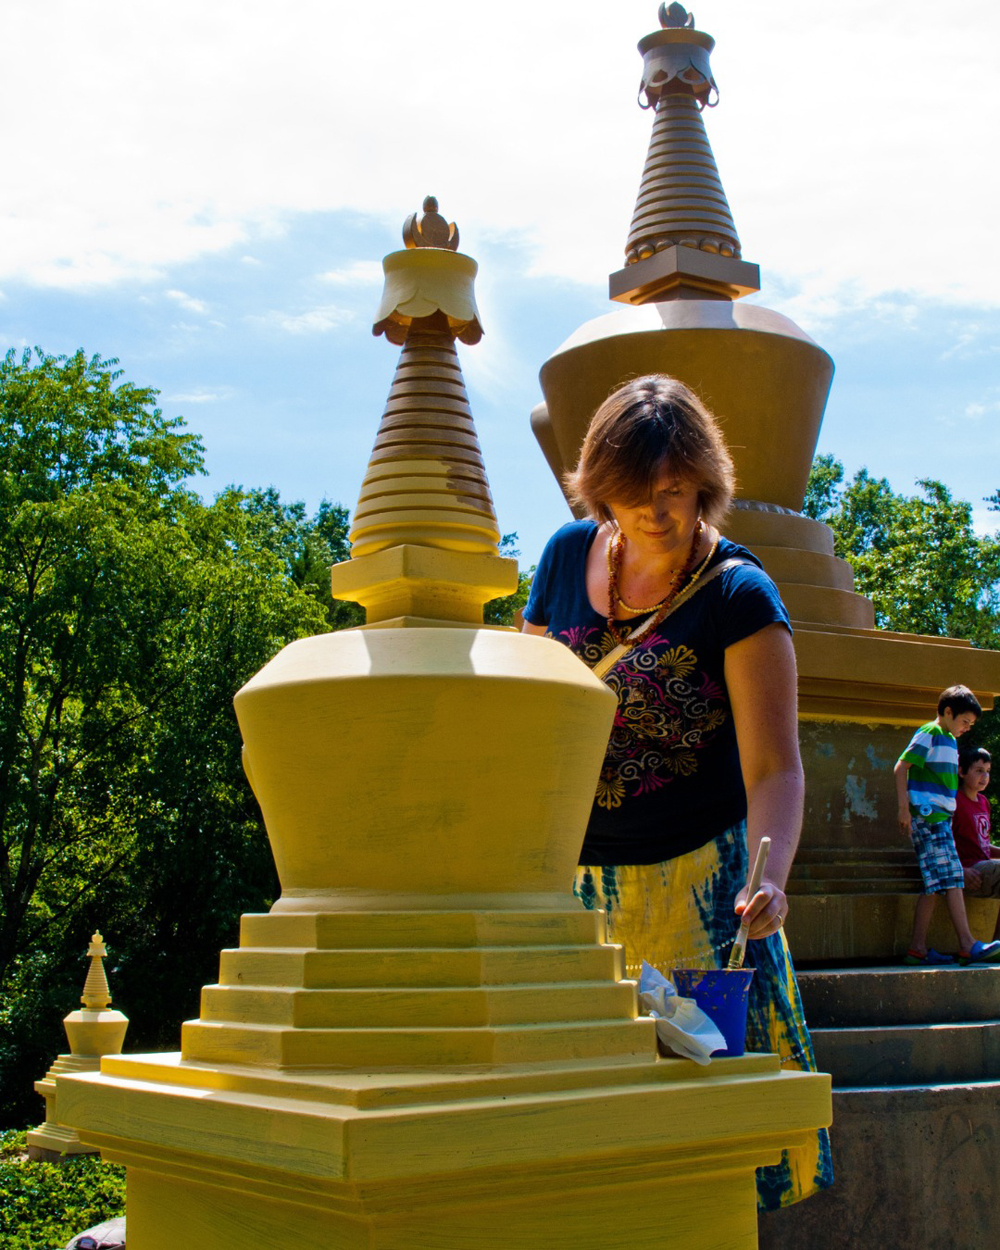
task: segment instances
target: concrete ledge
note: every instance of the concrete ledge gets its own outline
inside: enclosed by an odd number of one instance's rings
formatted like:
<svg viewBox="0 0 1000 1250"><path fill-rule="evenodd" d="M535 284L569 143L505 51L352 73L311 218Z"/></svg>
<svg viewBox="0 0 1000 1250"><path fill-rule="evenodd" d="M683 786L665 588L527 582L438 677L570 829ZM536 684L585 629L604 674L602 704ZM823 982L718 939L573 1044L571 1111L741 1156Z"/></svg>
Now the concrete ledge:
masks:
<svg viewBox="0 0 1000 1250"><path fill-rule="evenodd" d="M996 1145L1000 1138L1000 1085L994 1081L911 1088L879 1088L835 1091L832 1139L836 1182L834 1187L784 1211L759 1217L760 1250L830 1250L910 1247L914 1250L990 1250L997 1245L1000 1175L996 1165Z"/></svg>
<svg viewBox="0 0 1000 1250"><path fill-rule="evenodd" d="M798 978L807 1020L812 1030L849 1029L867 1026L922 1025L993 1021L1000 1019L1000 967L970 967L831 969L820 972L800 972Z"/></svg>
<svg viewBox="0 0 1000 1250"><path fill-rule="evenodd" d="M872 891L817 894L798 893L793 882L791 905L786 930L797 965L812 963L831 965L862 959L885 961L902 960L910 938L918 891L894 893ZM969 922L974 935L981 940L991 939L998 912L998 900L970 898L966 900ZM954 953L957 944L954 932L950 927L945 906L942 902L936 909L930 931L930 944L945 952Z"/></svg>
<svg viewBox="0 0 1000 1250"><path fill-rule="evenodd" d="M832 1073L836 1089L851 1086L897 1086L1000 1078L1000 1020L963 1023L810 1030L819 1069Z"/></svg>

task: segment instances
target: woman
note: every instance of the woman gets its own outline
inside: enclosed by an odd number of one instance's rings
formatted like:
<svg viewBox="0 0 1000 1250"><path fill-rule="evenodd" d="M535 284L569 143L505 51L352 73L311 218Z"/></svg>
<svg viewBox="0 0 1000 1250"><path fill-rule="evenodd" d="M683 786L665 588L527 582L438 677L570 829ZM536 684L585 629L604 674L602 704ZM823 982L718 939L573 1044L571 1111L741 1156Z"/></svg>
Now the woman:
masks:
<svg viewBox="0 0 1000 1250"><path fill-rule="evenodd" d="M755 967L748 1017L748 1048L778 1052L787 1068L816 1070L782 926L789 907L784 887L798 841L802 818L803 776L798 750L795 661L788 618L774 585L751 553L721 537L717 528L731 506L734 484L732 460L714 420L687 387L663 375L633 380L611 395L593 417L576 470L566 477L570 494L593 518L567 524L549 542L539 564L524 615L526 632L552 635L599 671L619 702L585 838L574 889L587 907L605 910L611 936L624 945L629 974L637 977L642 958L657 966L725 967L741 916L750 921L746 965ZM785 1152L780 1164L758 1170L758 1206L775 1210L833 1182L826 1130L811 1148ZM748 860L765 834L772 844L761 888L750 901L744 897Z"/></svg>

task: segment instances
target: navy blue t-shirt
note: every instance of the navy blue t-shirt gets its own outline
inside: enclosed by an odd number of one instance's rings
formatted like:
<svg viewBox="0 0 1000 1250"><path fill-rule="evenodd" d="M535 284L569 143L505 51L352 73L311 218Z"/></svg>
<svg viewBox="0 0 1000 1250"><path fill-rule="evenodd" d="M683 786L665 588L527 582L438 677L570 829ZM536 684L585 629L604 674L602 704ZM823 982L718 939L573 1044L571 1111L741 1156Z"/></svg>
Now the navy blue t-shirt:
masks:
<svg viewBox="0 0 1000 1250"><path fill-rule="evenodd" d="M669 615L644 641L621 658L603 678L619 702L579 862L591 865L645 864L665 861L702 846L746 816L746 802L734 726L724 680L725 648L776 622L788 626L788 616L774 584L748 550L721 538L711 566L734 557L746 562L722 572ZM608 630L606 617L593 610L586 591L586 560L598 527L587 519L566 524L551 538L541 557L523 615L529 623L547 626L546 634L567 645L591 668L617 644Z"/></svg>

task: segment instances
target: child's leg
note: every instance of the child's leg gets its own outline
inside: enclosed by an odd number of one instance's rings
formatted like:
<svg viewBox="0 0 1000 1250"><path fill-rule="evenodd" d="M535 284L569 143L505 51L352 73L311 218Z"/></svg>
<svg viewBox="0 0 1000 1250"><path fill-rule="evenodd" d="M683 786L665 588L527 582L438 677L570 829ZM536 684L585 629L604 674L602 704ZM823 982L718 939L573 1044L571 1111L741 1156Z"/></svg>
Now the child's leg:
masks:
<svg viewBox="0 0 1000 1250"><path fill-rule="evenodd" d="M916 904L910 950L919 955L927 955L927 941L929 926L936 905L937 895L924 893L919 896ZM963 947L965 951L969 947Z"/></svg>
<svg viewBox="0 0 1000 1250"><path fill-rule="evenodd" d="M1000 859L989 859L975 864L973 868L979 879L979 885L974 890L966 885L965 892L966 897L975 897L989 899L1000 899ZM1000 911L998 913L992 940L1000 940Z"/></svg>
<svg viewBox="0 0 1000 1250"><path fill-rule="evenodd" d="M945 890L945 898L953 925L959 940L959 950L964 954L971 951L974 939L968 924L963 891L959 886Z"/></svg>

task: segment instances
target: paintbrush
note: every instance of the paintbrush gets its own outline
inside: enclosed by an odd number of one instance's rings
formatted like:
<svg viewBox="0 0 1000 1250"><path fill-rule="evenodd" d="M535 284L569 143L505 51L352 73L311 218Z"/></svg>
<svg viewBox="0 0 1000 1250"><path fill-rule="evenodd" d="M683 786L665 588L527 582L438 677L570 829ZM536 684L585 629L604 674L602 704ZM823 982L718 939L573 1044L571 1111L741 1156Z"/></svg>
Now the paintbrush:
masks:
<svg viewBox="0 0 1000 1250"><path fill-rule="evenodd" d="M747 908L759 889L771 843L770 838L765 836L760 839L753 869L748 882L746 900ZM729 958L727 970L734 971L742 968L749 934L749 921L744 920L741 924Z"/></svg>

